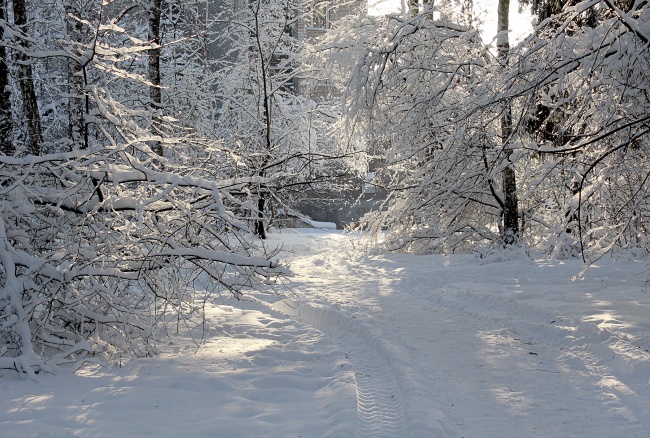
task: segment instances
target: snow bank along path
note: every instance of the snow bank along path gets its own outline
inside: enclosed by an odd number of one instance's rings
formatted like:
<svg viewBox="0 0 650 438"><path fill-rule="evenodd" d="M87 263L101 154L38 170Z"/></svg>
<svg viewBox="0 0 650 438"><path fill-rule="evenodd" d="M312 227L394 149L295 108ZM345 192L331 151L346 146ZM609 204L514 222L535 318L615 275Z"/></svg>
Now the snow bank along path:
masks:
<svg viewBox="0 0 650 438"><path fill-rule="evenodd" d="M357 389L357 413L356 436L451 436L498 437L519 436L650 437L650 298L645 287L644 264L629 262L593 267L583 279L572 278L581 271L579 263L535 263L525 260L481 265L469 256L447 257L437 256L417 257L406 255L369 256L355 251L345 235L316 233L308 243L296 241L292 269L297 273L293 289L298 299L294 302L278 302L274 307L330 335L346 353L354 370ZM292 249L291 238L284 238L288 250Z"/></svg>
<svg viewBox="0 0 650 438"><path fill-rule="evenodd" d="M0 370L0 437L102 437L145 436L312 438L331 437L495 437L650 437L650 297L644 263L625 261L593 267L583 278L573 279L582 269L577 261L562 263L520 261L480 264L470 256L369 255L355 250L351 239L335 231L286 230L269 235L269 245L280 245L296 276L279 290L284 295L250 294L248 301L237 302L227 295L206 302L206 326L197 325L192 337L172 332L158 357L126 360L112 369L89 365L76 374L42 375L37 382L20 380L14 371Z"/></svg>

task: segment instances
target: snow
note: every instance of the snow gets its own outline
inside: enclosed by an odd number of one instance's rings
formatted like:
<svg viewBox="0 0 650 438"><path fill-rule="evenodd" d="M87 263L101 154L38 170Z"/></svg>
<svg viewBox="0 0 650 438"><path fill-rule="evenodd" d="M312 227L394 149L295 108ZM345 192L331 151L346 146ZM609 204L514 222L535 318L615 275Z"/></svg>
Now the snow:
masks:
<svg viewBox="0 0 650 438"><path fill-rule="evenodd" d="M306 222L311 226L315 228L321 229L325 229L334 230L337 228L335 223L331 222L314 221L314 220L307 218L305 218Z"/></svg>
<svg viewBox="0 0 650 438"><path fill-rule="evenodd" d="M442 256L372 255L357 250L353 238L332 230L286 230L268 235L270 245L280 245L296 276L280 288L283 296L255 293L242 303L225 296L213 298L206 310L206 329L195 333L195 339L174 335L158 357L123 360L119 367L88 365L76 373L40 374L36 381L21 380L15 372L0 369L0 436L85 436L352 437L649 437L650 423L650 296L646 288L647 263L629 260L603 261L582 275L579 260L560 262L520 260L489 263L467 255Z"/></svg>

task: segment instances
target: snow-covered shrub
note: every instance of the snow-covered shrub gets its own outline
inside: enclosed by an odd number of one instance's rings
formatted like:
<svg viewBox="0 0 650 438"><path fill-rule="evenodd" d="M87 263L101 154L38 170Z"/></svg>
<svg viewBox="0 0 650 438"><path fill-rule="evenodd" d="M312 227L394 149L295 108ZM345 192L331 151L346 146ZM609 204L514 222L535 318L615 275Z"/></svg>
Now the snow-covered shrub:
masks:
<svg viewBox="0 0 650 438"><path fill-rule="evenodd" d="M260 288L283 270L247 240L248 225L233 215L232 209L242 205L226 192L250 181L217 181L205 179L191 170L167 164L164 170L148 167L121 145L84 151L22 158L0 157L0 177L3 181L0 196L0 259L2 266L0 297L0 368L11 367L28 374L52 364L75 363L97 354L111 358L117 351L145 355L155 352L157 328L169 320L169 315L182 315L193 308L193 279L202 274L207 288L227 290L239 296L244 288Z"/></svg>
<svg viewBox="0 0 650 438"><path fill-rule="evenodd" d="M525 245L542 250L546 255L559 258L581 256L588 263L617 248L647 248L650 179L649 138L650 46L648 42L650 11L644 2L629 4L623 12L612 2L587 1L565 9L541 23L533 35L508 52L507 60L484 45L474 29L442 19L433 21L426 15L390 17L366 44L350 80L346 116L352 133L362 129L368 140L367 156L374 158L379 181L391 191L385 209L366 215L361 225L372 243L390 250L428 252L468 251L506 241L506 197L504 169L515 171L519 237ZM511 129L504 142L503 117L510 118Z"/></svg>
<svg viewBox="0 0 650 438"><path fill-rule="evenodd" d="M197 309L195 290L227 291L238 297L247 289L263 289L285 270L272 260L275 254L252 242L250 222L257 207L247 188L256 185L272 185L275 180L258 175L238 177L232 173L233 156L218 139L208 140L183 120L170 117L173 106L151 105L150 92L153 85L144 78L153 45L134 35L146 28L142 5L99 2L90 1L97 9L82 24L90 31L78 33L78 40L64 42L59 50L49 46L32 54L34 62L59 56L68 60L78 74L72 78L81 95L58 96L56 100L79 106L67 116L81 112L84 121L68 139L45 136L44 155L26 155L20 147L14 156L0 155L0 366L28 375L63 364L77 364L95 357L109 360L122 353L142 355L154 354L164 325L178 322ZM42 31L56 34L61 21Z"/></svg>

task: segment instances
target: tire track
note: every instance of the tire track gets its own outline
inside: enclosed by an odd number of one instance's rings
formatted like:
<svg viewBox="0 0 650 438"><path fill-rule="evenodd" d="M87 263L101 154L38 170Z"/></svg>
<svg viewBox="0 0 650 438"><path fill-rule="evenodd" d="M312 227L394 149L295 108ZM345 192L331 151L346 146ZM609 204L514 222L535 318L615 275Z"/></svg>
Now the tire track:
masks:
<svg viewBox="0 0 650 438"><path fill-rule="evenodd" d="M354 370L357 395L357 422L355 428L355 436L359 438L390 437L443 437L451 435L440 420L443 416L436 407L432 396L426 392L425 385L419 380L421 376L409 361L408 354L401 348L385 340L379 328L356 319L339 310L312 305L304 302L298 303L280 301L274 304L274 309L289 315L331 336L345 353Z"/></svg>
<svg viewBox="0 0 650 438"><path fill-rule="evenodd" d="M354 369L357 400L357 422L355 426L355 436L360 438L365 437L391 437L404 436L404 416L403 395L394 377L381 357L370 349L359 338L351 338L340 334L334 337L338 344L349 350L346 354Z"/></svg>
<svg viewBox="0 0 650 438"><path fill-rule="evenodd" d="M357 420L355 426L355 436L360 438L389 437L441 437L460 436L440 408L437 400L431 392L431 383L417 366L410 352L370 317L378 308L377 293L384 289L387 293L391 292L393 279L389 269L367 271L365 263L358 263L359 254L346 242L335 241L324 244L318 241L310 248L313 253L294 258L291 262L296 271L302 273L299 281L293 282L291 286L298 301L278 301L273 306L274 310L282 312L331 336L345 354L355 373L357 404ZM335 305L331 300L330 293L325 291L348 291L338 296Z"/></svg>
<svg viewBox="0 0 650 438"><path fill-rule="evenodd" d="M372 437L398 437L405 436L403 396L395 377L382 357L361 339L357 333L350 333L341 326L347 325L342 314L314 307L304 303L292 303L283 301L275 304L274 308L331 336L344 352L346 357L352 365L354 371L357 400L357 422L355 426L355 436L359 438ZM355 332L360 331L357 326Z"/></svg>

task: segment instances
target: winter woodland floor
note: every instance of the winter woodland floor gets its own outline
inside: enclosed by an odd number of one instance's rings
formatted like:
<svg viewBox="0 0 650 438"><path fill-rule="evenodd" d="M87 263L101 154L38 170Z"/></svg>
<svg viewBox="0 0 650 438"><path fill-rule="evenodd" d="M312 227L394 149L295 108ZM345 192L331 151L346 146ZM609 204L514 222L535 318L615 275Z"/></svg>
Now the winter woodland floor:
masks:
<svg viewBox="0 0 650 438"><path fill-rule="evenodd" d="M524 260L482 264L470 256L368 255L355 250L349 238L335 231L285 231L270 235L269 244L282 244L296 276L283 292L286 299L255 293L247 303L223 297L210 301L204 347L198 350L190 338L178 338L158 357L125 361L117 367L88 366L76 374L42 375L38 382L22 380L9 370L0 371L0 437L123 437L127 436L190 437L646 437L650 435L650 305L645 262L601 263L579 278L580 262L535 262Z"/></svg>

